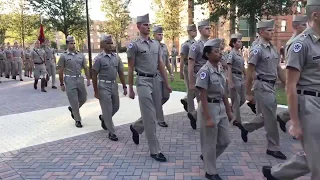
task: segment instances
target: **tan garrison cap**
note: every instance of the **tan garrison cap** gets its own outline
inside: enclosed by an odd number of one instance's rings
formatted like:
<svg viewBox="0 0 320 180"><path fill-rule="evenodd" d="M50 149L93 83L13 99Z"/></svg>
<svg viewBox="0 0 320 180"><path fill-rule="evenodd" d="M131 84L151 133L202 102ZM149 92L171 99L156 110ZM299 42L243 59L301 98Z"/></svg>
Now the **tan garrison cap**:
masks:
<svg viewBox="0 0 320 180"><path fill-rule="evenodd" d="M197 29L195 24L191 24L187 26L187 31L196 30Z"/></svg>
<svg viewBox="0 0 320 180"><path fill-rule="evenodd" d="M320 1L318 0L307 0L307 6L320 6Z"/></svg>
<svg viewBox="0 0 320 180"><path fill-rule="evenodd" d="M222 40L219 38L214 38L216 39L211 39L207 41L204 45L204 47L210 46L211 47L216 48L220 48L220 47Z"/></svg>
<svg viewBox="0 0 320 180"><path fill-rule="evenodd" d="M238 34L240 33L236 34L232 34L231 36L231 39L242 39L242 34Z"/></svg>
<svg viewBox="0 0 320 180"><path fill-rule="evenodd" d="M108 35L104 34L102 36L101 34L100 40L103 41L108 42L112 42L112 36L107 34Z"/></svg>
<svg viewBox="0 0 320 180"><path fill-rule="evenodd" d="M153 32L156 33L163 33L163 28L160 26L154 26L153 28Z"/></svg>
<svg viewBox="0 0 320 180"><path fill-rule="evenodd" d="M142 16L137 16L137 23L149 23L150 22L149 19L149 14L146 14Z"/></svg>
<svg viewBox="0 0 320 180"><path fill-rule="evenodd" d="M263 20L258 22L257 27L258 28L273 28L274 26L274 20L273 19L271 20Z"/></svg>
<svg viewBox="0 0 320 180"><path fill-rule="evenodd" d="M66 41L71 42L71 41L75 41L75 38L73 36L69 35L68 34Z"/></svg>
<svg viewBox="0 0 320 180"><path fill-rule="evenodd" d="M293 18L293 22L307 22L308 20L307 16L305 15L294 15Z"/></svg>
<svg viewBox="0 0 320 180"><path fill-rule="evenodd" d="M207 20L204 20L197 23L198 28L199 27L204 26L210 26L210 22L208 18Z"/></svg>

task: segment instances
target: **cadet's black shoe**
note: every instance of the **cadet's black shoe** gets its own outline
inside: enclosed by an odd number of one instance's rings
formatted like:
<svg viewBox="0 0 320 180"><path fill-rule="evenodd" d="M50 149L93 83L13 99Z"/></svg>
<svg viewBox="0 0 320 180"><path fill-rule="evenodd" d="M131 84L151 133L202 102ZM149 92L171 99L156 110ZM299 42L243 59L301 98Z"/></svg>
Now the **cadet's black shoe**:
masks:
<svg viewBox="0 0 320 180"><path fill-rule="evenodd" d="M150 157L151 157L157 161L162 162L166 162L167 160L165 156L161 153L157 154L151 154Z"/></svg>
<svg viewBox="0 0 320 180"><path fill-rule="evenodd" d="M256 114L256 109L255 104L254 104L250 102L247 103L247 104L254 114Z"/></svg>
<svg viewBox="0 0 320 180"><path fill-rule="evenodd" d="M20 81L23 81L23 79L20 79Z"/></svg>
<svg viewBox="0 0 320 180"><path fill-rule="evenodd" d="M222 180L220 176L218 174L212 175L208 175L210 174L206 173L205 176L207 179L212 180Z"/></svg>
<svg viewBox="0 0 320 180"><path fill-rule="evenodd" d="M38 80L35 80L34 83L34 89L37 90L37 88Z"/></svg>
<svg viewBox="0 0 320 180"><path fill-rule="evenodd" d="M118 137L114 134L109 133L109 139L113 141L118 141Z"/></svg>
<svg viewBox="0 0 320 180"><path fill-rule="evenodd" d="M277 120L279 124L280 128L283 132L286 132L287 128L286 130L286 123L280 118L281 117L277 115Z"/></svg>
<svg viewBox="0 0 320 180"><path fill-rule="evenodd" d="M272 176L271 172L271 168L273 167L270 166L263 166L262 168L262 172L265 178L266 176L267 180L279 180L277 179L276 178Z"/></svg>
<svg viewBox="0 0 320 180"><path fill-rule="evenodd" d="M57 87L56 86L52 86L52 89L57 89Z"/></svg>
<svg viewBox="0 0 320 180"><path fill-rule="evenodd" d="M16 76L13 76L12 79L15 80L16 80Z"/></svg>
<svg viewBox="0 0 320 180"><path fill-rule="evenodd" d="M102 115L99 115L99 118L101 122L101 126L104 130L108 130L104 122Z"/></svg>
<svg viewBox="0 0 320 180"><path fill-rule="evenodd" d="M168 124L165 122L158 122L158 125L162 127L168 127Z"/></svg>
<svg viewBox="0 0 320 180"><path fill-rule="evenodd" d="M40 90L43 92L48 92L43 88Z"/></svg>
<svg viewBox="0 0 320 180"><path fill-rule="evenodd" d="M185 99L181 99L180 101L183 106L184 109L187 113L188 111L188 104L186 100Z"/></svg>
<svg viewBox="0 0 320 180"><path fill-rule="evenodd" d="M203 162L203 155L201 153L200 158Z"/></svg>
<svg viewBox="0 0 320 180"><path fill-rule="evenodd" d="M78 128L82 128L83 127L80 121L76 121L75 124L76 127Z"/></svg>
<svg viewBox="0 0 320 180"><path fill-rule="evenodd" d="M71 106L69 106L68 108L69 112L70 110L71 116L74 120L74 115L73 115Z"/></svg>
<svg viewBox="0 0 320 180"><path fill-rule="evenodd" d="M139 136L138 132L134 129L132 125L130 125L130 129L132 133L132 139L134 143L138 145L139 143Z"/></svg>
<svg viewBox="0 0 320 180"><path fill-rule="evenodd" d="M280 151L273 151L267 150L266 153L267 154L274 157L278 159L285 160L288 158Z"/></svg>
<svg viewBox="0 0 320 180"><path fill-rule="evenodd" d="M247 138L248 132L244 127L243 127L241 123L239 123L239 126L238 126L241 131L241 137L244 142L247 142L248 140L248 136Z"/></svg>
<svg viewBox="0 0 320 180"><path fill-rule="evenodd" d="M196 130L197 128L196 120L192 114L190 113L187 114L187 115L190 120L190 124L193 129Z"/></svg>
<svg viewBox="0 0 320 180"><path fill-rule="evenodd" d="M239 122L235 120L235 122L234 120L232 124L234 124L232 125L238 127L240 129L239 125L240 127L240 123Z"/></svg>

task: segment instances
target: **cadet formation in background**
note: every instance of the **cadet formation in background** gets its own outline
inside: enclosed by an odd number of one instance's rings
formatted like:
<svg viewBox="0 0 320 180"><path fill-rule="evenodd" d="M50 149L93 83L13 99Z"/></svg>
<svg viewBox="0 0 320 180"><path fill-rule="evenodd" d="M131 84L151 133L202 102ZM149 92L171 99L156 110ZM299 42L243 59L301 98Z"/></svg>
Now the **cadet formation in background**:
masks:
<svg viewBox="0 0 320 180"><path fill-rule="evenodd" d="M287 156L281 152L278 125L282 131L286 132L286 122L292 121L289 132L294 138L301 141L304 152L298 153L283 163L273 166L263 166L262 171L264 176L269 180L295 179L311 172L311 180L320 180L320 160L318 156L320 144L320 121L317 121L320 111L320 0L308 0L306 9L307 15L298 15L293 17L294 34L284 47L286 60L286 70L280 67L281 56L271 42L274 31L274 20L263 20L258 22L257 29L259 36L254 42L250 50L246 69L242 49L242 34L232 34L230 42L225 42L223 38L209 39L211 29L209 19L197 23L188 25L186 29L189 37L181 46L180 78L184 79L187 91L186 97L180 100L189 117L191 129L200 129L201 158L204 164L205 178L213 180L222 180L217 172L216 160L223 153L230 143L229 130L229 123L239 128L239 134L244 142L248 142L248 136L252 131L265 127L267 141L266 154L285 161ZM101 35L101 47L103 51L95 58L92 70L92 82L94 90L94 96L99 100L102 113L98 117L104 130L109 131L108 138L113 141L118 141L112 118L119 109L120 102L118 87L122 88L124 96L128 94L129 98L134 99L137 92L141 113L141 117L130 126L133 142L138 145L140 141L140 136L144 131L150 151L150 156L158 162L167 162L166 156L161 152L161 146L156 134L156 126L169 127L165 121L162 106L169 100L172 90L168 81L174 81L173 73L177 68L176 57L178 52L174 46L171 53L173 59L170 65L169 51L166 45L162 43L163 37L163 28L159 25L153 27L152 31L154 39L150 39L150 28L149 15L137 16L137 26L141 35L138 39L132 40L127 49L128 67L128 88L125 79L122 61L118 55L112 51L113 47L113 41L110 35ZM47 42L44 49L40 48L39 41L35 41L34 50L24 50L15 43L13 48L8 44L6 49L2 45L0 53L1 76L16 79L17 74L22 82L22 68L25 67L25 76L31 78L34 71L34 89L37 89L38 80L41 80L41 91L46 92L45 88L48 84L48 79L52 77L52 88L56 90L55 81L55 59L54 52ZM73 36L68 36L66 40L67 51L62 54L58 62L59 78L61 90L66 92L70 104L68 108L77 128L82 127L79 109L87 100L86 86L91 86L86 57L75 49L75 40ZM286 86L289 109L277 114L277 104L275 86L278 77ZM248 105L256 115L253 120L241 119L240 107L247 101ZM231 47L231 52L223 52L227 43ZM83 68L87 79L86 84L84 78L81 74ZM118 75L122 85L118 85L116 81ZM198 101L198 109L195 108L194 99ZM196 34L200 32L200 39L195 40ZM133 89L135 75L136 90ZM231 96L231 103L227 100Z"/></svg>

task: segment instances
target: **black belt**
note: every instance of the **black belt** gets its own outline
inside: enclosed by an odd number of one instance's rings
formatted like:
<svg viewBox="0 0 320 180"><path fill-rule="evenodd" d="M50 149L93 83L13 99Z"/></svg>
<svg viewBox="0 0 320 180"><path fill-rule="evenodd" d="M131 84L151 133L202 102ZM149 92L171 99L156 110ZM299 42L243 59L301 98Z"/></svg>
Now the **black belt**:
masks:
<svg viewBox="0 0 320 180"><path fill-rule="evenodd" d="M137 72L138 77L139 76L148 77L156 77L157 75L158 74L153 74L139 73Z"/></svg>
<svg viewBox="0 0 320 180"><path fill-rule="evenodd" d="M40 65L45 63L35 63L33 64Z"/></svg>
<svg viewBox="0 0 320 180"><path fill-rule="evenodd" d="M4 60L5 59L0 59L0 60Z"/></svg>
<svg viewBox="0 0 320 180"><path fill-rule="evenodd" d="M268 83L275 84L277 82L274 80L266 80L259 77L257 77L258 80L263 81Z"/></svg>
<svg viewBox="0 0 320 180"><path fill-rule="evenodd" d="M220 103L222 101L220 100L211 98L207 98L208 103Z"/></svg>
<svg viewBox="0 0 320 180"><path fill-rule="evenodd" d="M242 72L236 71L232 71L233 74L237 74L242 75Z"/></svg>
<svg viewBox="0 0 320 180"><path fill-rule="evenodd" d="M313 91L309 91L297 90L297 93L301 95L307 95L316 97L320 97L320 93L318 92Z"/></svg>

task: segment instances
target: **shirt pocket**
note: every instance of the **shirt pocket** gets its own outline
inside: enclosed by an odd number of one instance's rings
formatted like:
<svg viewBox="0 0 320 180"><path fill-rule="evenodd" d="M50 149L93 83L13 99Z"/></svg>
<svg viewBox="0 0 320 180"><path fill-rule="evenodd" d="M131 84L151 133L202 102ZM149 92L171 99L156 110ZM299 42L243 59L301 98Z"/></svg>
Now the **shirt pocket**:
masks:
<svg viewBox="0 0 320 180"><path fill-rule="evenodd" d="M211 88L209 90L212 98L212 96L218 97L222 97L220 96L224 94L224 92L223 85L221 81L217 75L218 74L214 74L210 75L210 85L209 87Z"/></svg>

